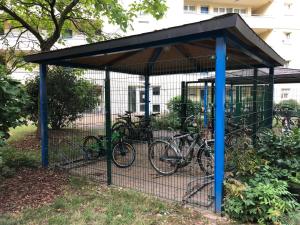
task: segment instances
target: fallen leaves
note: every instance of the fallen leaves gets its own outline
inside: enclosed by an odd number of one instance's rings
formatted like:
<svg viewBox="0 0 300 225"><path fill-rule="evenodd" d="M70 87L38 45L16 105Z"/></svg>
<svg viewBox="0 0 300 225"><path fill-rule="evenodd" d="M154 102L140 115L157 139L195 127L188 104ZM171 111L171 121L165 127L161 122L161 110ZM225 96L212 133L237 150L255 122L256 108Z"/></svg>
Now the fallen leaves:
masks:
<svg viewBox="0 0 300 225"><path fill-rule="evenodd" d="M67 176L61 172L51 170L43 169L31 169L25 168L18 171L15 177L4 180L0 185L0 213L13 212L18 212L27 207L38 207L45 204L51 203L57 196L61 195L67 183Z"/></svg>

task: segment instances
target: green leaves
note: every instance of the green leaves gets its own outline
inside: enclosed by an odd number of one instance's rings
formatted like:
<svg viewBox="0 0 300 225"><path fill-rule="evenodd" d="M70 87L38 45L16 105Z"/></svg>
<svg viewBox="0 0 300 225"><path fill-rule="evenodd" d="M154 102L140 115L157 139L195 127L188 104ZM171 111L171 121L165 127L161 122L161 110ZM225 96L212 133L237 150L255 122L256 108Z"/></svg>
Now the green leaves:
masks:
<svg viewBox="0 0 300 225"><path fill-rule="evenodd" d="M10 136L8 132L10 127L15 127L22 124L26 123L25 119L26 115L23 110L25 106L29 101L29 98L20 82L17 81L10 78L7 72L3 66L0 66L0 124L0 146L4 144L4 140Z"/></svg>
<svg viewBox="0 0 300 225"><path fill-rule="evenodd" d="M278 180L271 167L265 166L267 167L262 167L260 171L251 177L242 182L232 179L228 180L225 184L226 198L225 196L224 206L225 212L235 219L245 222L257 222L261 224L270 224L280 223L283 218L288 214L295 212L300 206L294 199L292 195L288 190L288 185L286 181Z"/></svg>
<svg viewBox="0 0 300 225"><path fill-rule="evenodd" d="M49 69L47 76L47 87L48 109L48 121L50 126L54 129L59 129L66 126L80 117L82 113L93 110L99 102L101 91L101 87L97 86L82 78L82 71L63 68L61 67L53 67ZM28 112L30 119L36 123L38 122L39 97L39 77L34 77L36 78L26 81L26 90L31 99L31 104L27 104L26 111Z"/></svg>

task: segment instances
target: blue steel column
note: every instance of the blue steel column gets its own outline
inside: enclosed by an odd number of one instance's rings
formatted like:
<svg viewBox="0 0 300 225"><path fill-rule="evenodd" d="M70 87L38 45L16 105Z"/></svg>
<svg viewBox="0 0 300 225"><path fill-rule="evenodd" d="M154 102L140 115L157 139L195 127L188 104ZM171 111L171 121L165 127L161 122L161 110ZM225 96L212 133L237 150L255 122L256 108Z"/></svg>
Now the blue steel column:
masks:
<svg viewBox="0 0 300 225"><path fill-rule="evenodd" d="M207 107L208 109L208 84L209 83L205 82L204 89L204 127L207 128L208 120L207 114L208 110Z"/></svg>
<svg viewBox="0 0 300 225"><path fill-rule="evenodd" d="M105 72L105 119L106 131L106 135L107 147L106 145L107 151L107 183L108 185L112 184L112 175L111 177L112 171L111 167L112 151L112 138L111 119L111 112L110 85L110 73L108 69L106 69Z"/></svg>
<svg viewBox="0 0 300 225"><path fill-rule="evenodd" d="M150 102L150 97L149 92L150 86L149 79L149 75L146 75L145 78L145 88L144 86L145 90L144 89L145 93L145 118L147 122L149 120L150 112L150 106L149 108Z"/></svg>
<svg viewBox="0 0 300 225"><path fill-rule="evenodd" d="M40 118L41 138L41 150L42 166L47 168L48 164L48 128L47 123L48 125L47 118L47 95L46 84L47 68L46 64L40 64L40 84L39 88L40 100Z"/></svg>
<svg viewBox="0 0 300 225"><path fill-rule="evenodd" d="M215 64L216 71L216 79L215 88L216 94L215 98L216 102L215 121L216 121L215 126L215 170L215 209L216 213L221 213L222 203L223 190L224 170L224 140L225 132L224 128L225 106L225 90L226 68L226 45L224 37L216 37L216 66Z"/></svg>

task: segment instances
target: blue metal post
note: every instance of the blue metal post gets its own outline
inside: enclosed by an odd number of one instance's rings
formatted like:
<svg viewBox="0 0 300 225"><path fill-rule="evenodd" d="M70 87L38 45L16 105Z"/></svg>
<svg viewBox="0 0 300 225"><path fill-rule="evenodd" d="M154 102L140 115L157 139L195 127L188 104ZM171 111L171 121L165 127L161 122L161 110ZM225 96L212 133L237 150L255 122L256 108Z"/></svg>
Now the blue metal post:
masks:
<svg viewBox="0 0 300 225"><path fill-rule="evenodd" d="M208 113L208 84L209 83L205 82L204 89L204 127L207 128L208 120L207 111Z"/></svg>
<svg viewBox="0 0 300 225"><path fill-rule="evenodd" d="M225 108L225 90L226 68L226 43L224 37L216 37L216 66L215 64L216 71L216 81L215 86L216 94L215 99L216 103L215 120L215 163L214 161L215 169L215 209L216 213L221 213L222 205L223 188L224 170L224 142L225 130L224 126Z"/></svg>
<svg viewBox="0 0 300 225"><path fill-rule="evenodd" d="M233 84L231 84L230 87L230 94L229 92L230 96L230 114L232 117L233 111Z"/></svg>
<svg viewBox="0 0 300 225"><path fill-rule="evenodd" d="M150 106L149 108L150 102L150 97L149 92L150 86L149 79L149 75L146 75L145 78L145 118L147 122L149 120L150 112Z"/></svg>
<svg viewBox="0 0 300 225"><path fill-rule="evenodd" d="M47 168L48 164L48 135L47 108L47 97L46 82L47 68L46 64L40 64L40 84L39 88L40 100L40 117L41 145L41 150L42 166Z"/></svg>

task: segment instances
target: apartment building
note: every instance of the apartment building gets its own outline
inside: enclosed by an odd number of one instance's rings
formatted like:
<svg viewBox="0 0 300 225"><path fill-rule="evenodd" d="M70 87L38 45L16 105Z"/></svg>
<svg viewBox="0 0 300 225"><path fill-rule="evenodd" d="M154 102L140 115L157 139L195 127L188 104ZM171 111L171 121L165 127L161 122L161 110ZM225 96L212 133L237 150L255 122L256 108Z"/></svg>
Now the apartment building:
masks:
<svg viewBox="0 0 300 225"><path fill-rule="evenodd" d="M300 0L168 0L168 11L165 17L160 21L156 21L146 15L141 15L136 19L133 33L137 33L169 27L208 19L218 15L229 13L239 13L242 17L253 30L277 52L286 60L285 67L297 69L300 69L300 58L298 55L300 51L300 47L299 43L300 37ZM297 84L275 85L275 102L296 97L300 100L300 91Z"/></svg>
<svg viewBox="0 0 300 225"><path fill-rule="evenodd" d="M114 26L109 24L105 26L105 32L111 33L115 32L124 35L129 35L147 32L208 19L220 15L227 13L239 13L242 17L256 33L286 60L286 67L300 69L300 57L297 56L300 51L300 46L297 42L300 38L300 0L167 0L168 10L163 19L157 21L147 14L141 14L134 20L133 25L134 29L122 34L121 30ZM140 85L135 87L131 86L129 81L123 84L128 86L128 109L132 109L138 113L142 113L144 109L144 105L143 101L144 97L142 86L144 81L142 77L139 77ZM167 99L163 103L159 102L162 97L166 84L163 82L155 81L152 83L153 89L150 94L151 104L152 111L165 111ZM294 98L300 99L300 91L296 84L286 84L284 85L275 85L275 101L278 102L285 99ZM86 43L85 37L70 30L64 33L61 38L61 43L56 44L55 48L67 47ZM24 80L29 75L25 71L19 70L13 74L17 79ZM33 48L28 43L29 37L25 39L20 48L24 50ZM11 34L9 41L13 44L17 35ZM0 35L4 35L8 28L7 26L0 30ZM121 0L124 5L128 4L133 0ZM5 46L0 42L0 49L5 50Z"/></svg>

